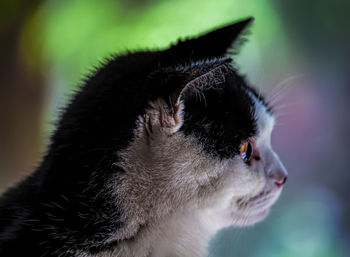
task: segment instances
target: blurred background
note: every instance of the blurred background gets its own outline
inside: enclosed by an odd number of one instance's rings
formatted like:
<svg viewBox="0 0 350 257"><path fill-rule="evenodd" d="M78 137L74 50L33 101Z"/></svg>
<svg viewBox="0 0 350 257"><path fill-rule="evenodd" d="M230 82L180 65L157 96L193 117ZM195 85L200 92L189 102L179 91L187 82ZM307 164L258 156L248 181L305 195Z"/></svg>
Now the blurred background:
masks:
<svg viewBox="0 0 350 257"><path fill-rule="evenodd" d="M258 87L275 103L279 118L273 136L273 145L289 171L289 178L281 197L265 221L249 228L229 228L222 231L212 240L209 249L209 256L298 257L331 257L350 256L350 169L349 141L350 123L350 68L349 1L304 0L272 0L266 1L208 0L51 0L1 0L0 8L0 193L36 168L44 152L57 115L85 75L105 57L113 53L142 48L162 48L179 38L199 33L220 25L249 16L256 17L248 41L236 58L242 72L247 75L250 82Z"/></svg>

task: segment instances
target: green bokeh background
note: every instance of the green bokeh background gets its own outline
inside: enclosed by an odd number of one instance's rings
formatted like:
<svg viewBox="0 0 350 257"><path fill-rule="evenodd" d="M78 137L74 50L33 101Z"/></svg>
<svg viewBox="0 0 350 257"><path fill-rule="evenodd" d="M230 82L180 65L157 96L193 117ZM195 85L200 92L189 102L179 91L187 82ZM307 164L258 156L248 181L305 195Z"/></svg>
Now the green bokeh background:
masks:
<svg viewBox="0 0 350 257"><path fill-rule="evenodd" d="M85 76L105 58L112 54L139 49L157 49L166 47L177 39L197 35L212 28L249 16L256 17L250 31L249 40L234 58L250 82L271 97L278 95L281 115L273 136L273 143L289 171L290 176L281 198L273 208L267 220L250 228L228 228L219 232L209 246L209 256L226 256L331 257L349 256L350 205L349 200L349 152L347 148L350 125L349 106L349 30L348 12L350 5L345 1L287 0L283 1L193 0L118 0L4 1L0 5L0 113L0 190L4 191L7 187L33 170L45 150L48 136L61 109Z"/></svg>

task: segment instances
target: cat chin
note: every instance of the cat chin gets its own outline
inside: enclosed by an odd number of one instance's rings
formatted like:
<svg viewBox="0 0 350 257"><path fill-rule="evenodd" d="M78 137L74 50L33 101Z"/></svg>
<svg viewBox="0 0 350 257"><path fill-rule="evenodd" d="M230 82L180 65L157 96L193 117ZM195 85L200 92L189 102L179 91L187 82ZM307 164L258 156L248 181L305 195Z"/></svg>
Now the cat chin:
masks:
<svg viewBox="0 0 350 257"><path fill-rule="evenodd" d="M250 198L249 202L253 203L258 201L258 205L256 204L250 208L238 208L235 206L231 206L229 213L229 216L232 222L232 225L237 226L242 226L240 227L248 226L252 225L265 219L269 212L271 206L275 203L279 196L281 191L279 188L278 190L271 193L271 191L263 191L255 196Z"/></svg>
<svg viewBox="0 0 350 257"><path fill-rule="evenodd" d="M237 226L243 227L245 226L249 226L259 222L265 219L267 216L269 212L269 208L257 212L251 213L243 213L233 212L231 213L231 217L233 222L232 225Z"/></svg>

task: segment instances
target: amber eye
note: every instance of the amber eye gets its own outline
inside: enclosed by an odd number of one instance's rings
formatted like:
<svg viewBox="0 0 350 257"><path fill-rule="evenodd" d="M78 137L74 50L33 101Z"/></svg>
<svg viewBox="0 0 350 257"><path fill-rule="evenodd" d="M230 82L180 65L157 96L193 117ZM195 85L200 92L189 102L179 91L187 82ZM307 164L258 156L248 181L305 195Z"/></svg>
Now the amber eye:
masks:
<svg viewBox="0 0 350 257"><path fill-rule="evenodd" d="M240 155L242 159L246 162L247 162L251 159L253 151L253 148L250 142L249 141L245 141L247 142L242 143L240 147Z"/></svg>

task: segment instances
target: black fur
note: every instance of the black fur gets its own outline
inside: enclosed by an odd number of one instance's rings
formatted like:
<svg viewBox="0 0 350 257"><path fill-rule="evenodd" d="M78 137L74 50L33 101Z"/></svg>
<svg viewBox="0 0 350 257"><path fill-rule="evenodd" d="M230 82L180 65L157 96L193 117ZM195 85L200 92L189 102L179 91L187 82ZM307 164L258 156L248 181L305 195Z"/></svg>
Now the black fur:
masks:
<svg viewBox="0 0 350 257"><path fill-rule="evenodd" d="M200 142L204 142L203 146L208 153L213 154L221 158L229 158L239 153L239 146L243 141L256 134L256 123L254 115L254 103L250 97L251 90L246 85L243 79L234 72L225 75L225 81L218 88L207 90L204 94L203 100L199 100L194 96L187 100L185 106L185 122L182 128L186 135L196 135Z"/></svg>
<svg viewBox="0 0 350 257"><path fill-rule="evenodd" d="M109 235L117 233L124 224L122 217L123 209L114 198L103 190L111 177L123 171L117 169L113 164L118 161L117 152L126 147L133 137L133 131L137 117L144 113L149 101L162 97L173 107L170 97L179 92L187 83L217 67L231 61L225 55L251 20L251 18L222 28L195 39L183 41L163 51L148 51L131 53L114 57L87 79L65 110L51 139L51 144L42 162L35 172L20 183L7 191L0 199L0 256L71 256L77 251L97 252L111 248L119 243L106 241ZM180 129L187 135L195 135L205 142L204 149L221 158L227 158L236 154L241 140L254 134L256 129L254 119L251 112L252 102L247 92L257 93L247 87L243 79L233 69L225 74L225 79L219 89L211 89L205 92L206 102L194 97L186 98L184 126Z"/></svg>

